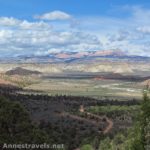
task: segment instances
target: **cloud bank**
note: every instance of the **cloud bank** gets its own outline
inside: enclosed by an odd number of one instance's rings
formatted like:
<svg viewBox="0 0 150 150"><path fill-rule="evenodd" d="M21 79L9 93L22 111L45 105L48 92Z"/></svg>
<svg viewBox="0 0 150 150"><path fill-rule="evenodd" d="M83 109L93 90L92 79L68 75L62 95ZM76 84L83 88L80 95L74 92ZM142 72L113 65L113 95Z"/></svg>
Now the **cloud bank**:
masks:
<svg viewBox="0 0 150 150"><path fill-rule="evenodd" d="M41 15L36 15L36 18L31 21L27 20L23 20L11 17L0 17L0 51L1 57L23 55L32 55L30 54L39 55L46 55L52 52L57 51L90 51L116 49L120 49L127 53L131 55L137 55L150 56L150 52L149 48L150 44L150 19L149 21L150 14L150 10L141 7L130 7L126 10L131 14L125 18L120 18L109 16L84 16L72 17L72 15L66 13L61 11L55 11L51 12Z"/></svg>

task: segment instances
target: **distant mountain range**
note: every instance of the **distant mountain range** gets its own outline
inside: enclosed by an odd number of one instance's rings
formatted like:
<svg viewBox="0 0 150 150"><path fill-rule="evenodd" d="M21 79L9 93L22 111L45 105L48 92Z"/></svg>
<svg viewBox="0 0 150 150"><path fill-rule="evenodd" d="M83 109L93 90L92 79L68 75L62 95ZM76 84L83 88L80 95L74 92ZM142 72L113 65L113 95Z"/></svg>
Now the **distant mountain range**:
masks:
<svg viewBox="0 0 150 150"><path fill-rule="evenodd" d="M101 51L94 51L90 52L92 51L88 52L89 51L85 52L67 52L53 53L50 55L55 55L55 57L61 59L76 58L90 57L94 57L109 56L125 56L125 53L123 51L117 50L103 50Z"/></svg>
<svg viewBox="0 0 150 150"><path fill-rule="evenodd" d="M35 62L42 63L40 62L54 63L65 62L67 63L75 61L81 61L94 59L99 58L104 58L121 59L144 60L150 59L150 57L142 56L135 56L126 54L124 51L120 50L101 50L97 51L93 51L77 52L52 52L46 55L29 55L31 56L21 55L14 58L6 58L0 59L2 61L8 61L12 62L12 61L29 62Z"/></svg>

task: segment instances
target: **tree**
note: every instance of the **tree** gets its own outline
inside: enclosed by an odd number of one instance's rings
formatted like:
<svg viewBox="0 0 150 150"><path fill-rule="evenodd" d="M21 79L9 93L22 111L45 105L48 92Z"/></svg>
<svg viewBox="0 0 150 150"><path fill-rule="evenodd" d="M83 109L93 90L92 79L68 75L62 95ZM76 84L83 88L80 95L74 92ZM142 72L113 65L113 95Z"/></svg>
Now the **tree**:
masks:
<svg viewBox="0 0 150 150"><path fill-rule="evenodd" d="M141 139L144 150L147 150L148 146L150 149L149 145L150 147L150 97L149 99L148 94L146 91L144 94L144 99L141 109L142 112L141 117Z"/></svg>
<svg viewBox="0 0 150 150"><path fill-rule="evenodd" d="M148 96L148 90L145 90L143 96L144 94L143 99L143 101L141 107L141 113L139 118L139 122L138 122L134 132L137 133L134 136L134 138L132 148L134 150L140 149L141 150L149 150L150 148L150 98Z"/></svg>
<svg viewBox="0 0 150 150"><path fill-rule="evenodd" d="M23 143L30 143L30 144L34 143L38 143L38 144L46 142L50 140L45 132L41 131L39 128L32 124L28 114L25 110L20 104L16 102L12 102L1 96L0 97L0 143L1 145L5 143L13 144L14 143L20 144Z"/></svg>

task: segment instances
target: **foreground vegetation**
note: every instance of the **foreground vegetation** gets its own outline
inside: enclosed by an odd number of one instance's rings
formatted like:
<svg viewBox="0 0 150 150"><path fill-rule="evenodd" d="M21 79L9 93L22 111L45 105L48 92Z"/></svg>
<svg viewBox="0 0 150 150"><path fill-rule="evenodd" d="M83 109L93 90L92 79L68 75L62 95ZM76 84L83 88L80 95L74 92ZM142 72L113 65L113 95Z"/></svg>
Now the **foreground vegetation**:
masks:
<svg viewBox="0 0 150 150"><path fill-rule="evenodd" d="M92 107L88 110L91 112L93 112L97 114L100 113L106 113L106 115L111 116L109 115L113 116L113 113L120 113L124 111L130 112L134 113L132 114L135 118L134 122L134 126L128 129L127 132L123 132L121 131L114 136L113 138L109 136L106 137L101 140L100 145L100 150L149 150L150 148L150 99L147 95L147 93L144 93L143 101L139 110L139 106L132 106L128 107L124 106L123 107L113 106ZM85 147L83 145L82 150L87 146L89 150L93 150L92 146L90 149L90 145L85 145Z"/></svg>
<svg viewBox="0 0 150 150"><path fill-rule="evenodd" d="M83 150L98 150L100 147L100 150L149 150L150 140L150 100L145 92L142 104L135 100L126 101L108 100L98 100L90 98L84 97L64 96L32 95L28 95L18 94L17 91L22 90L14 87L4 87L0 89L0 132L0 146L4 143L32 143L65 144L65 150L73 150L79 147ZM111 130L106 134L102 133L108 125L105 117L102 118L102 120L95 116L105 116L113 122L113 126ZM85 112L78 112L81 105L85 106ZM95 115L89 116L87 113Z"/></svg>

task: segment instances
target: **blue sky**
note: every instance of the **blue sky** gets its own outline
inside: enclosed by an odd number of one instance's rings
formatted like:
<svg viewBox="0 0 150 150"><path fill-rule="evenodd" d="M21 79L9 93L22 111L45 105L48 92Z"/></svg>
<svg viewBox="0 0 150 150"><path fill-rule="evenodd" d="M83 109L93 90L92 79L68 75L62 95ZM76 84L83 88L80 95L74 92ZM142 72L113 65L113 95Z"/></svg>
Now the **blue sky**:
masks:
<svg viewBox="0 0 150 150"><path fill-rule="evenodd" d="M28 55L32 54L39 55L46 55L56 51L89 51L113 49L119 49L131 55L150 55L150 49L149 51L150 43L150 4L149 0L86 0L54 0L56 1L48 0L0 0L0 52L1 56L7 56Z"/></svg>
<svg viewBox="0 0 150 150"><path fill-rule="evenodd" d="M21 17L30 18L33 14L37 13L41 14L42 13L48 12L56 10L64 11L68 13L70 13L74 15L81 16L85 15L92 16L90 15L97 16L103 16L107 15L114 16L119 16L120 12L119 14L117 11L112 13L111 8L112 10L115 8L124 6L128 5L133 6L138 5L149 8L150 4L149 0L81 0L83 1L79 0L54 0L56 1L48 0L4 0L0 0L0 15L6 16ZM123 17L126 16L124 12Z"/></svg>

